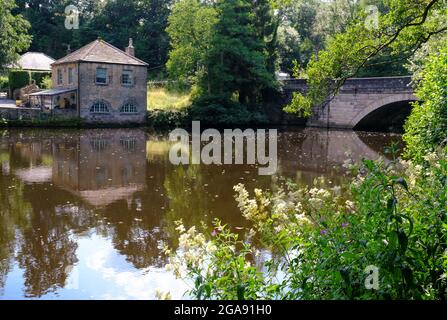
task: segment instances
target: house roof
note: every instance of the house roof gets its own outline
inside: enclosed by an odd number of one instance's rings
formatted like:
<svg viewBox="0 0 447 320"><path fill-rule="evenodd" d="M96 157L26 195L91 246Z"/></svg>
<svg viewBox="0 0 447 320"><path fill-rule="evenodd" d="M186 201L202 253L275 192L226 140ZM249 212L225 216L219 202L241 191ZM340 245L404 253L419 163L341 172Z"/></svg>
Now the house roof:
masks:
<svg viewBox="0 0 447 320"><path fill-rule="evenodd" d="M92 42L72 53L56 61L51 65L57 65L66 63L85 62L107 63L114 64L134 65L141 66L148 66L148 64L141 60L135 57L130 55L108 43L100 39L99 39Z"/></svg>
<svg viewBox="0 0 447 320"><path fill-rule="evenodd" d="M51 72L51 64L56 61L44 53L36 52L28 52L23 54L19 60L15 63L11 64L9 67L12 69L20 69L34 71L42 71Z"/></svg>

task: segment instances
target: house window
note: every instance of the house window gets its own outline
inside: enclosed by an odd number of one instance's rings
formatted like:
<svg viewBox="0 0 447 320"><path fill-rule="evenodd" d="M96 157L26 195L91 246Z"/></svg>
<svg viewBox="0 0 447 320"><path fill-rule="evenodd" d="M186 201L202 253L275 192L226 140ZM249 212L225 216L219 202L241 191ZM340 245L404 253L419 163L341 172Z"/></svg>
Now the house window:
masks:
<svg viewBox="0 0 447 320"><path fill-rule="evenodd" d="M130 103L127 103L123 105L120 110L121 113L136 113L138 112L136 106L134 104Z"/></svg>
<svg viewBox="0 0 447 320"><path fill-rule="evenodd" d="M133 85L133 72L130 70L124 70L122 75L121 80L122 85L130 86Z"/></svg>
<svg viewBox="0 0 447 320"><path fill-rule="evenodd" d="M107 69L103 68L97 68L96 71L96 83L99 84L107 84Z"/></svg>
<svg viewBox="0 0 447 320"><path fill-rule="evenodd" d="M69 68L68 71L68 84L71 84L69 85L73 84L73 68Z"/></svg>
<svg viewBox="0 0 447 320"><path fill-rule="evenodd" d="M109 113L109 109L106 103L101 101L100 102L96 102L90 109L90 112L93 113Z"/></svg>
<svg viewBox="0 0 447 320"><path fill-rule="evenodd" d="M63 76L62 69L57 69L57 83L58 85L62 85L63 83Z"/></svg>

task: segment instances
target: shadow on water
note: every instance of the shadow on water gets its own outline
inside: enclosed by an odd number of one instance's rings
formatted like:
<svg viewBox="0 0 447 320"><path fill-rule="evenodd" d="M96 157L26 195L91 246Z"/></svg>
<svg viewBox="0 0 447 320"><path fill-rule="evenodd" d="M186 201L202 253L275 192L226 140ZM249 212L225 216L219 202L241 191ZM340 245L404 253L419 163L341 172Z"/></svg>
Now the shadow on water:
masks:
<svg viewBox="0 0 447 320"><path fill-rule="evenodd" d="M274 189L283 176L303 185L311 185L314 179L323 176L333 185L346 183L346 178L341 167L348 157L358 162L363 158L378 158L386 145L402 139L395 135L312 129L290 129L279 133L278 172L273 176L259 176L255 165L217 165L174 166L168 161L171 143L166 135L158 135L138 129L100 129L77 131L12 130L0 132L0 298L135 299L154 299L156 288L173 292L174 298L181 298L186 286L163 269L167 261L162 252L165 245L176 246L175 221L182 219L188 225L198 224L202 221L209 223L216 217L233 226L248 227L236 206L232 186L243 182L250 191L255 188Z"/></svg>

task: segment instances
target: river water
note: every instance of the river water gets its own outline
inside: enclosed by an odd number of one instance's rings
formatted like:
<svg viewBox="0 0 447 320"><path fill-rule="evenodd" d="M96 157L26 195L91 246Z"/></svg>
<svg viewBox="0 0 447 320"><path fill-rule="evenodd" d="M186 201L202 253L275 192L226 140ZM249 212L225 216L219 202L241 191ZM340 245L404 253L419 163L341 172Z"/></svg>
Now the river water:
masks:
<svg viewBox="0 0 447 320"><path fill-rule="evenodd" d="M207 165L173 166L169 160L170 143L167 134L159 134L139 129L54 130L33 129L15 129L0 131L0 299L154 299L156 290L170 291L174 298L181 298L188 287L184 281L175 279L164 267L167 262L161 251L167 245L176 246L175 221L182 219L188 227L203 221L209 223L215 218L240 229L249 227L235 205L233 186L243 182L250 191L256 188L271 189L286 177L302 185L310 185L317 177L324 176L329 185L342 185L348 181L342 166L347 159L355 161L383 156L385 147L394 142L401 144L401 136L392 134L293 128L279 132L278 151L278 173L272 176L259 176L257 167L249 165Z"/></svg>

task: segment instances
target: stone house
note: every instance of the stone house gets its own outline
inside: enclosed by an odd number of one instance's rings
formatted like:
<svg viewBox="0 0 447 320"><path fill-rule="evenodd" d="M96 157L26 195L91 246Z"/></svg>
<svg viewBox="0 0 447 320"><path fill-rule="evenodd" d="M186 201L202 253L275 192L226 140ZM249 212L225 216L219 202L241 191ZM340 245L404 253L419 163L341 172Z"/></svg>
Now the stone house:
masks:
<svg viewBox="0 0 447 320"><path fill-rule="evenodd" d="M87 123L123 124L130 123L144 123L146 117L147 103L147 64L141 60L135 57L135 52L131 38L127 48L123 51L102 40L98 39L70 54L52 63L52 75L53 89L32 94L31 104L36 107L40 107L44 113L49 113L55 116L67 118L79 117Z"/></svg>

